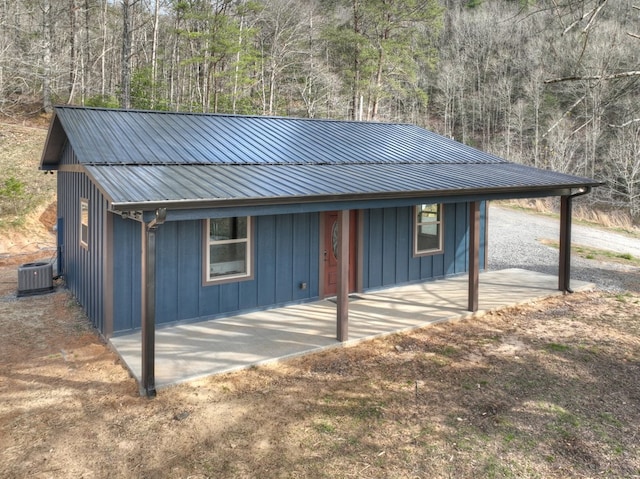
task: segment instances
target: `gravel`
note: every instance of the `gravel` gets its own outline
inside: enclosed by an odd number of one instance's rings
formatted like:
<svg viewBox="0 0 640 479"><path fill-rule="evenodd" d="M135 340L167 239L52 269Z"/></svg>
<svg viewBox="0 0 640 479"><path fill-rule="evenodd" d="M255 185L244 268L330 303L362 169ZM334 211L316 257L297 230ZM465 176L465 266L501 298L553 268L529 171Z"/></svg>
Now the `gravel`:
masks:
<svg viewBox="0 0 640 479"><path fill-rule="evenodd" d="M492 270L511 268L522 268L557 275L558 271L559 253L557 249L541 244L541 240L546 239L558 241L559 235L559 219L491 205L489 215L489 239L488 268ZM609 292L640 291L640 268L612 263L581 258L574 254L571 259L572 267L571 278L595 283L598 288ZM623 235L601 229L574 224L572 228L572 243L600 249L606 249L619 253L627 253L640 258L640 241Z"/></svg>

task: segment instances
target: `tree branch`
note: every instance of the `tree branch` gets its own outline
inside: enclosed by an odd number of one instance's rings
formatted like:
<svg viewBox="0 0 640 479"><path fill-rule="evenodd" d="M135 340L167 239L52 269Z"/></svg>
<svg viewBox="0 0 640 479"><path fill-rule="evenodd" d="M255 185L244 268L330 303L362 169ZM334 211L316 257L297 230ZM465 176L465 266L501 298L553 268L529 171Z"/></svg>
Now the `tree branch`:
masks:
<svg viewBox="0 0 640 479"><path fill-rule="evenodd" d="M610 124L607 126L614 128L623 128L632 124L640 122L640 118L635 118L637 119L632 119L620 125Z"/></svg>
<svg viewBox="0 0 640 479"><path fill-rule="evenodd" d="M577 76L571 76L545 80L544 83L548 84L571 81L578 81L601 80L611 80L635 76L640 76L640 71L628 71L626 72L622 72L610 75Z"/></svg>
<svg viewBox="0 0 640 479"><path fill-rule="evenodd" d="M586 97L586 95L583 95L582 97L577 100L574 104L570 106L556 122L542 135L542 138L544 138L554 129L561 123L564 118L570 114L572 110L580 104Z"/></svg>
<svg viewBox="0 0 640 479"><path fill-rule="evenodd" d="M640 35L629 32L627 32L627 36L628 35L634 38L639 39L640 39Z"/></svg>
<svg viewBox="0 0 640 479"><path fill-rule="evenodd" d="M596 10L591 17L587 25L583 30L582 33L585 34L591 26L593 23L596 17L603 7L604 7L608 0L603 0L600 4L595 10Z"/></svg>

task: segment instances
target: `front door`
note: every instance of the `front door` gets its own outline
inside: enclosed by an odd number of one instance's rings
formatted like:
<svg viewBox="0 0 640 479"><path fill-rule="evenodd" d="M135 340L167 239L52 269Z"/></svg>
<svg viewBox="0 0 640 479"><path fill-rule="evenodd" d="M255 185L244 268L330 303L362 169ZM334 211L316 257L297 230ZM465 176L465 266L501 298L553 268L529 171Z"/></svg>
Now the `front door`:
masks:
<svg viewBox="0 0 640 479"><path fill-rule="evenodd" d="M335 296L337 292L338 262L337 256L338 246L338 211L324 212L323 230L322 237L321 260L323 264L323 297ZM357 215L355 210L350 211L349 258L349 292L355 292L357 287Z"/></svg>

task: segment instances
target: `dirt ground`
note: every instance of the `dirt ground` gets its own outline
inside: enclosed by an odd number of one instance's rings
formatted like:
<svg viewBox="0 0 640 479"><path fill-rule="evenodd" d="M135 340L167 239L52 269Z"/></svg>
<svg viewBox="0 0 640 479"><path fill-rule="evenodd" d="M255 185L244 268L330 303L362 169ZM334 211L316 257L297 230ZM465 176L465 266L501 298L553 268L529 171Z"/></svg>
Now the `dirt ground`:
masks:
<svg viewBox="0 0 640 479"><path fill-rule="evenodd" d="M229 477L292 478L366 477L375 478L493 478L640 477L640 293L613 294L599 292L575 294L491 314L475 320L442 325L291 360L276 365L208 378L161 390L155 400L140 398L136 383L89 326L80 308L65 290L42 296L16 298L16 266L0 266L0 478L225 478Z"/></svg>

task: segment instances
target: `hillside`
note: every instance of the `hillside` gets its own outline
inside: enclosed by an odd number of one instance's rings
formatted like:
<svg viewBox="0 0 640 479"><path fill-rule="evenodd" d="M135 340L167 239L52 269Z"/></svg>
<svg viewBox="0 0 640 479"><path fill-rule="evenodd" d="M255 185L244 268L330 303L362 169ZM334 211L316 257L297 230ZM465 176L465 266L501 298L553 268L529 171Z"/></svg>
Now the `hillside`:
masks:
<svg viewBox="0 0 640 479"><path fill-rule="evenodd" d="M45 121L34 121L18 123L2 119L0 123L0 262L28 260L32 253L46 253L55 246L55 238L51 231L55 221L55 190L56 176L39 171L38 167L47 131Z"/></svg>

